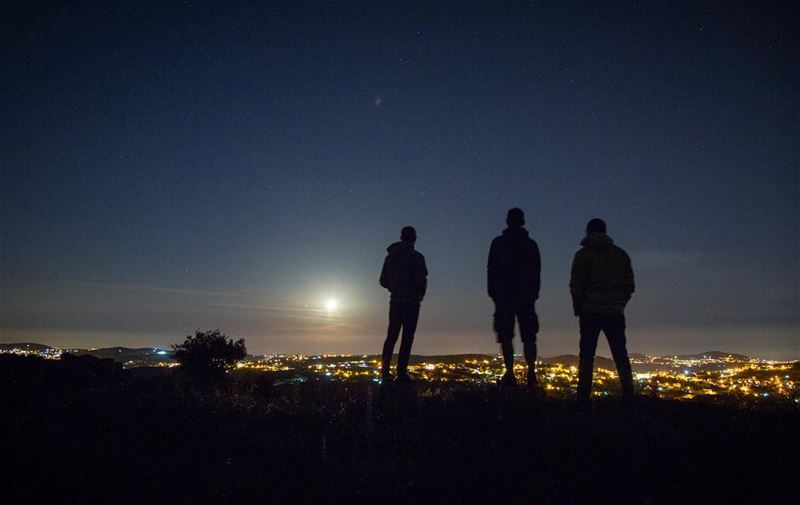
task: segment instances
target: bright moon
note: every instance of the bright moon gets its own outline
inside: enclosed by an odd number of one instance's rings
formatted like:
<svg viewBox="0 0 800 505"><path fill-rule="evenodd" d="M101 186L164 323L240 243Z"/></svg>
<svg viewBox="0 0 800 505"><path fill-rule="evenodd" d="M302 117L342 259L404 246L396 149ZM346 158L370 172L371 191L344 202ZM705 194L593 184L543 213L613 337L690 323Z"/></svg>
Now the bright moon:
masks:
<svg viewBox="0 0 800 505"><path fill-rule="evenodd" d="M336 311L338 307L338 303L337 300L333 299L328 299L325 303L325 310L330 313L332 313Z"/></svg>

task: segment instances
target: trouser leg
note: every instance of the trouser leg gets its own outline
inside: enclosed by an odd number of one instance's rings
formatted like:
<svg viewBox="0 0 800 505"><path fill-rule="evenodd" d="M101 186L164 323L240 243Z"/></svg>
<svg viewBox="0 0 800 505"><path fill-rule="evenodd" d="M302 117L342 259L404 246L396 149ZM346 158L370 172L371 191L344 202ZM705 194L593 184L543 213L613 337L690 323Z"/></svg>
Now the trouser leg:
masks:
<svg viewBox="0 0 800 505"><path fill-rule="evenodd" d="M583 314L579 317L580 333L580 340L579 369L578 400L588 400L591 394L593 370L593 364L599 335L601 326L598 315L588 314Z"/></svg>
<svg viewBox="0 0 800 505"><path fill-rule="evenodd" d="M623 395L628 398L632 396L634 391L633 383L632 370L626 346L625 326L625 320L624 315L617 315L609 316L604 328L604 332L608 340L611 352L617 368L618 374L622 387Z"/></svg>
<svg viewBox="0 0 800 505"><path fill-rule="evenodd" d="M404 304L402 314L402 338L399 351L397 371L398 376L407 374L407 370L412 346L417 325L420 307L420 304Z"/></svg>
<svg viewBox="0 0 800 505"><path fill-rule="evenodd" d="M523 345L525 359L528 369L528 378L529 382L536 383L536 376L535 372L537 352L536 341L537 334L539 329L538 318L536 314L534 305L530 304L518 308L517 313L521 338Z"/></svg>
<svg viewBox="0 0 800 505"><path fill-rule="evenodd" d="M532 384L538 382L536 378L536 361L537 349L535 341L531 341L529 342L525 342L523 343L525 359L527 365L528 371L528 382Z"/></svg>
<svg viewBox="0 0 800 505"><path fill-rule="evenodd" d="M508 339L501 342L501 349L503 356L506 373L513 373L514 365L514 350L512 340Z"/></svg>
<svg viewBox="0 0 800 505"><path fill-rule="evenodd" d="M506 373L513 373L514 359L514 352L512 340L514 333L514 312L512 307L507 303L501 303L495 302L495 312L493 318L493 325L497 340L500 344L503 355Z"/></svg>
<svg viewBox="0 0 800 505"><path fill-rule="evenodd" d="M382 374L385 376L390 373L390 367L395 345L398 339L402 322L400 306L396 303L390 303L389 322L387 330L387 335L384 343L382 355Z"/></svg>

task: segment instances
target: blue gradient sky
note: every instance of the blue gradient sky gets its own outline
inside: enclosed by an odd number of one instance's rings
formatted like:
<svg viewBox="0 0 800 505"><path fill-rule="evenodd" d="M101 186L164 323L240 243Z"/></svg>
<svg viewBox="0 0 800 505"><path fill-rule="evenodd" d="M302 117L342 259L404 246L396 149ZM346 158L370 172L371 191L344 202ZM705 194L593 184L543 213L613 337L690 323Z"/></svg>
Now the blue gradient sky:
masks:
<svg viewBox="0 0 800 505"><path fill-rule="evenodd" d="M604 217L614 240L631 254L638 288L628 309L629 349L660 354L721 349L778 358L800 358L800 242L797 35L790 28L796 13L789 3L720 4L582 3L263 3L147 2L75 5L4 3L2 25L0 339L80 346L166 346L198 328L219 327L232 336L246 338L250 352L379 352L389 299L376 282L386 247L406 224L415 225L431 274L414 353L496 351L491 328L492 305L485 293L485 263L490 240L502 231L507 208L521 206L542 252L541 355L577 352L577 330L567 290L570 263L589 217ZM335 315L321 309L329 297L340 301Z"/></svg>

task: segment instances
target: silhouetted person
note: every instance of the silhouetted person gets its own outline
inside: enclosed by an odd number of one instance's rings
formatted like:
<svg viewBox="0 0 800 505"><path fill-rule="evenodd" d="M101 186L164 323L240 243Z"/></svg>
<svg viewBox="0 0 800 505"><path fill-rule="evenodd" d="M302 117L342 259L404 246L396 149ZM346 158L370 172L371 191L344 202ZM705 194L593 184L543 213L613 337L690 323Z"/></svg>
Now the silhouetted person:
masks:
<svg viewBox="0 0 800 505"><path fill-rule="evenodd" d="M495 305L494 322L494 329L502 350L506 371L500 382L504 385L515 385L513 337L514 333L515 317L518 322L521 339L523 343L525 359L528 367L527 383L531 386L538 386L535 370L536 350L536 338L539 328L538 319L535 309L535 302L539 297L541 261L537 243L529 237L528 231L524 228L525 220L523 210L516 208L508 210L506 222L507 227L500 236L493 240L490 249L487 270L488 293Z"/></svg>
<svg viewBox="0 0 800 505"><path fill-rule="evenodd" d="M402 336L397 365L397 381L405 383L412 382L407 373L408 362L418 319L421 302L426 292L428 273L423 255L415 250L416 232L412 226L406 226L401 231L401 241L391 244L387 249L388 254L384 262L380 278L380 285L391 292L390 300L389 323L382 354L382 379L386 382L393 380L390 369L394 348L402 327Z"/></svg>
<svg viewBox="0 0 800 505"><path fill-rule="evenodd" d="M571 271L570 289L575 317L579 317L580 341L578 401L583 405L588 405L592 386L593 364L600 330L606 335L622 386L624 403L630 406L634 393L631 367L626 347L624 308L634 292L634 277L629 256L623 249L615 245L606 232L606 222L596 218L589 221L586 228L586 236L581 242L582 248L575 254Z"/></svg>

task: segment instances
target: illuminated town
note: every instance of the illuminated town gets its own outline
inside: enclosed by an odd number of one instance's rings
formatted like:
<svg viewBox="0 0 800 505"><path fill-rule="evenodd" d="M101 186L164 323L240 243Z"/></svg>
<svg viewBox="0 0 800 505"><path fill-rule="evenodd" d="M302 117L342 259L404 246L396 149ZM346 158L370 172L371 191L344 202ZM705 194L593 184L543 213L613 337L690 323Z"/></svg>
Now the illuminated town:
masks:
<svg viewBox="0 0 800 505"><path fill-rule="evenodd" d="M631 360L640 394L661 398L684 400L731 396L758 399L782 399L800 403L800 361L772 361L726 353L711 352L690 356L653 357L633 353ZM380 382L380 359L373 355L274 355L250 356L237 365L238 370L260 371L274 376L277 384L312 380ZM503 372L502 358L490 355L454 355L450 356L413 356L408 370L418 381L436 383L450 382L480 384L494 384ZM115 359L127 369L145 366L170 367L179 366L171 357L171 352L163 349L131 349L119 348L94 350L61 349L33 344L3 344L0 353L42 357L48 359L59 359L62 353L87 354ZM574 393L577 385L577 357L563 356L558 358L544 359L537 364L539 379L548 396L565 397ZM605 358L598 358L595 364L594 395L604 396L618 393L619 384L613 362ZM525 365L518 362L514 370L520 383L524 385Z"/></svg>

